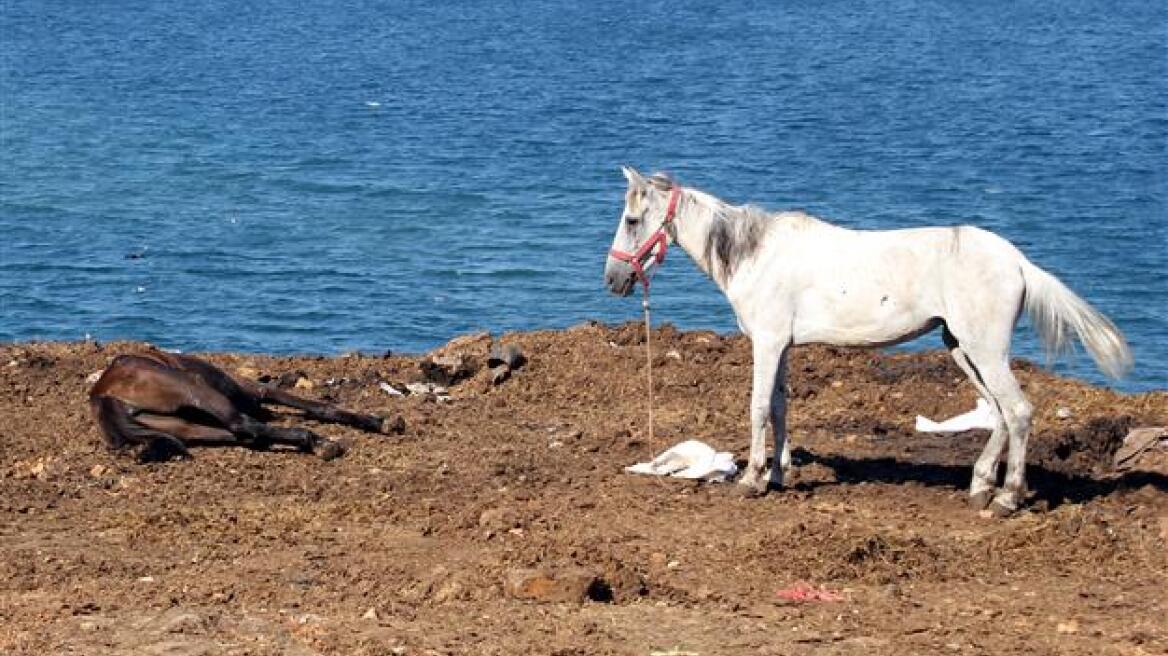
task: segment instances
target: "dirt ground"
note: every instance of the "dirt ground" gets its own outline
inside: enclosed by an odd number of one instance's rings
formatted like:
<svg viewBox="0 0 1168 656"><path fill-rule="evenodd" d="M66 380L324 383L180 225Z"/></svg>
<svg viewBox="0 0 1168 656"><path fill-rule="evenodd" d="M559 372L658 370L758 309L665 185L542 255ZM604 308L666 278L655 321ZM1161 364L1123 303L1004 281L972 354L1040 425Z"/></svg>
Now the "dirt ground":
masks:
<svg viewBox="0 0 1168 656"><path fill-rule="evenodd" d="M11 654L659 654L1168 654L1168 456L1149 452L1125 472L1113 471L1111 457L1131 427L1168 425L1168 390L1129 397L1056 377L1022 361L1015 367L1036 410L1028 470L1032 496L1026 510L1005 521L981 517L964 503L972 464L985 432L933 435L913 432L915 414L941 419L973 408L974 392L945 354L885 354L824 348L800 348L791 359L789 419L796 465L787 489L744 499L737 486L630 475L621 470L683 439L699 438L744 460L748 451L749 345L745 339L663 328L654 334L657 420L653 443L646 438L645 354L640 325L590 326L501 336L524 349L529 363L496 386L485 368L451 387L448 403L429 395L391 396L378 385L419 379L422 356L273 357L214 353L206 357L227 370L293 387L304 395L407 421L403 435L378 435L296 420L347 444L347 455L329 462L293 452L197 448L192 461L143 465L105 449L86 406L87 376L142 344L0 344L0 653ZM591 576L585 601L557 601L544 583ZM488 339L467 337L445 348L482 365ZM839 598L793 602L779 593L801 583ZM549 577L528 586L537 599L523 599L509 584L534 568Z"/></svg>

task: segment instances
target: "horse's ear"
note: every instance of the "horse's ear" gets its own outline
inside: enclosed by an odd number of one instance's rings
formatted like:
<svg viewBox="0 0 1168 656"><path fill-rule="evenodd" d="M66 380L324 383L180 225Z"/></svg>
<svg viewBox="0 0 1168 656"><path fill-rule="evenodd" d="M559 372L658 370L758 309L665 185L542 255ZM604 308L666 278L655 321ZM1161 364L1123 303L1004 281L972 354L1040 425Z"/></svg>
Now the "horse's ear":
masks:
<svg viewBox="0 0 1168 656"><path fill-rule="evenodd" d="M643 186L645 183L645 179L641 174L631 167L626 165L622 165L622 171L630 185L637 186Z"/></svg>

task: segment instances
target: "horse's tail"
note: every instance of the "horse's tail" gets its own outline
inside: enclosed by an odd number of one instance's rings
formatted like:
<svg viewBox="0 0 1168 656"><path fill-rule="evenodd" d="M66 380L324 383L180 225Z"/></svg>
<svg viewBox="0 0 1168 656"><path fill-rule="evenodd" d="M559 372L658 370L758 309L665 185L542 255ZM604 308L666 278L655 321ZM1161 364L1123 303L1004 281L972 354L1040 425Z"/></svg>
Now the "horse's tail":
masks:
<svg viewBox="0 0 1168 656"><path fill-rule="evenodd" d="M91 405L96 419L105 439L106 446L111 450L118 451L130 446L144 444L154 438L169 436L164 433L149 428L133 420L129 407L122 400L109 396L96 396L91 399Z"/></svg>
<svg viewBox="0 0 1168 656"><path fill-rule="evenodd" d="M1125 338L1113 323L1055 277L1022 257L1021 268L1025 284L1025 308L1042 342L1048 357L1052 359L1072 348L1072 331L1084 345L1100 369L1111 378L1120 378L1132 367L1133 359Z"/></svg>

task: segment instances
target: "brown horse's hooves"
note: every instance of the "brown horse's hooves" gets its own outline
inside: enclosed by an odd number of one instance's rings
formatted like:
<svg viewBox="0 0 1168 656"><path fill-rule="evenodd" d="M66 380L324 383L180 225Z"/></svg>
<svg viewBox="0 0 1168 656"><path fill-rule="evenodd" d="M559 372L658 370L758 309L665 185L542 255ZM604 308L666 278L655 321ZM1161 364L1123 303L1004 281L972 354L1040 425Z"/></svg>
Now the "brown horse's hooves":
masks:
<svg viewBox="0 0 1168 656"><path fill-rule="evenodd" d="M193 460L192 456L183 443L175 438L157 438L150 441L137 452L136 459L138 463L143 464L157 462L165 462L173 460Z"/></svg>
<svg viewBox="0 0 1168 656"><path fill-rule="evenodd" d="M344 447L339 443L329 440L323 440L314 448L314 453L323 460L328 461L339 457L343 455L345 451Z"/></svg>
<svg viewBox="0 0 1168 656"><path fill-rule="evenodd" d="M380 418L380 433L389 435L400 434L404 432L406 428L406 423L404 419L400 414L391 419L387 418Z"/></svg>
<svg viewBox="0 0 1168 656"><path fill-rule="evenodd" d="M971 508L978 511L986 509L990 504L993 498L993 490L988 489L971 495L970 496L968 501Z"/></svg>

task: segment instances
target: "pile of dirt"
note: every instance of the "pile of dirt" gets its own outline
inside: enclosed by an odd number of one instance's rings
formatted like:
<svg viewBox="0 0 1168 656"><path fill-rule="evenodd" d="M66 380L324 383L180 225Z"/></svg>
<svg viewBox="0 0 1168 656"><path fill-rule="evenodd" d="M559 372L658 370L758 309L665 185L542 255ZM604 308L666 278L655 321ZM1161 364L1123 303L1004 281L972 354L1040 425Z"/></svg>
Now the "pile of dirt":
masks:
<svg viewBox="0 0 1168 656"><path fill-rule="evenodd" d="M940 435L915 433L916 414L942 419L973 408L975 393L945 353L892 354L821 347L798 348L790 357L789 424L796 464L788 488L754 500L724 485L629 475L623 469L685 439L699 439L746 459L751 349L745 338L661 328L653 332L656 435L646 435L644 326L586 324L564 331L466 336L421 356L355 353L329 358L206 353L220 368L316 399L405 421L402 434L373 435L283 414L278 423L303 425L346 444L346 456L329 462L289 451L195 448L193 461L139 465L128 455L107 453L85 403L89 381L117 354L146 349L139 343L0 344L0 651L16 654L73 653L132 654L777 653L1162 653L1168 649L1168 473L1162 453L1115 472L1111 458L1131 427L1168 425L1168 391L1124 396L1016 363L1019 380L1036 408L1028 471L1033 495L1026 510L1005 522L983 518L964 505L971 464L984 443L985 431ZM828 601L793 602L778 592L798 583L829 590ZM499 353L523 354L500 376Z"/></svg>

